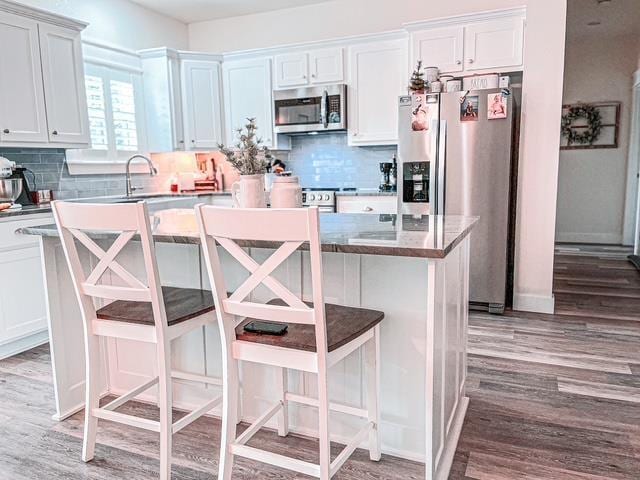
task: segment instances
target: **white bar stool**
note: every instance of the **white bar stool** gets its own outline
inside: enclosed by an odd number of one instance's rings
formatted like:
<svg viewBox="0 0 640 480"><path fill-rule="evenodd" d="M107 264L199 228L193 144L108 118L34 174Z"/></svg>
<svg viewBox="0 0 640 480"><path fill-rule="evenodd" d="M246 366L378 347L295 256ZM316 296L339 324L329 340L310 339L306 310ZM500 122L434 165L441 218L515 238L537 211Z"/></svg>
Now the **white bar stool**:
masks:
<svg viewBox="0 0 640 480"><path fill-rule="evenodd" d="M330 479L342 466L362 441L368 437L370 458L377 462L381 457L378 433L379 419L379 325L384 312L325 304L322 285L322 263L319 230L319 213L317 208L299 209L248 209L226 208L197 205L196 210L207 267L214 292L216 311L221 331L223 368L223 420L218 480L230 480L232 475L233 458L237 455L326 480ZM249 439L274 416L278 414L278 432L281 437L288 435L288 407L289 401L319 408L319 465L247 446ZM243 360L280 368L279 400L240 435L236 437L238 378L238 363ZM328 402L327 372L329 368L360 347L364 347L367 370L367 410ZM309 243L313 297L313 303L305 303L270 274L304 243ZM367 420L365 424L334 460L330 460L329 410L350 414ZM226 287L217 244L225 250L250 272L249 278L229 296ZM314 399L287 391L287 368L317 374L319 397ZM266 241L283 243L261 266L246 253L236 241ZM255 319L288 323L288 332L281 336L251 334L244 331L242 326ZM265 304L247 301L247 296L261 284L270 289L277 298Z"/></svg>
<svg viewBox="0 0 640 480"><path fill-rule="evenodd" d="M172 378L221 386L221 380L201 375L171 370L171 340L215 321L213 293L205 290L161 287L146 202L131 204L95 204L60 202L51 203L80 307L84 326L86 366L86 391L85 424L82 458L86 463L94 458L94 454L98 419L108 420L160 433L160 479L166 480L171 477L172 436L223 401L220 396L208 401L174 423L172 419ZM155 343L159 376L135 388L104 406L99 406L100 395L98 379L101 362L99 336ZM117 408L157 384L160 421L155 421L117 412ZM140 241L146 275L146 285L115 260L118 255L131 240ZM79 257L78 244L82 245L99 261L87 276ZM92 232L116 238L106 252L91 237ZM108 270L118 284L107 284L102 278ZM112 301L102 308L96 309L94 298Z"/></svg>

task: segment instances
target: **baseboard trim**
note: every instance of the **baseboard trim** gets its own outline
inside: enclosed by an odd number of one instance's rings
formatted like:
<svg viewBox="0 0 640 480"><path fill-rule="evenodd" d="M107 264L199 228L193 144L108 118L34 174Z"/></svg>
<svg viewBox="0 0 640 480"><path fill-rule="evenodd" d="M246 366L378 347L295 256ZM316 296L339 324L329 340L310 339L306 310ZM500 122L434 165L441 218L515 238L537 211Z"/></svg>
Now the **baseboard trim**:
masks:
<svg viewBox="0 0 640 480"><path fill-rule="evenodd" d="M572 243L605 244L619 245L623 243L623 237L621 233L589 233L567 232L556 232L556 242L565 243Z"/></svg>
<svg viewBox="0 0 640 480"><path fill-rule="evenodd" d="M519 294L515 293L513 300L513 309L517 311L521 311L538 313L553 314L555 311L555 299L553 295L548 296L525 294Z"/></svg>
<svg viewBox="0 0 640 480"><path fill-rule="evenodd" d="M49 339L48 329L46 328L40 331L14 340L6 343L0 346L0 360L10 357L47 343Z"/></svg>

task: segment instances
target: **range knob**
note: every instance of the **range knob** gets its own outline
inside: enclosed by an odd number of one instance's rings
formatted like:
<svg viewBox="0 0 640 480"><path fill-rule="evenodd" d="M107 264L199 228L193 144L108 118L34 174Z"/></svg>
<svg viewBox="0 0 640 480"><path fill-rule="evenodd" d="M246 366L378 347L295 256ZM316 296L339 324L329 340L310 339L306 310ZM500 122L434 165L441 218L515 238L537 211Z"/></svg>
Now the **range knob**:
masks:
<svg viewBox="0 0 640 480"><path fill-rule="evenodd" d="M327 201L330 199L330 195L328 194L327 193L324 197L324 200Z"/></svg>
<svg viewBox="0 0 640 480"><path fill-rule="evenodd" d="M314 199L315 201L315 196L316 195L312 194L309 196L309 200L313 201Z"/></svg>

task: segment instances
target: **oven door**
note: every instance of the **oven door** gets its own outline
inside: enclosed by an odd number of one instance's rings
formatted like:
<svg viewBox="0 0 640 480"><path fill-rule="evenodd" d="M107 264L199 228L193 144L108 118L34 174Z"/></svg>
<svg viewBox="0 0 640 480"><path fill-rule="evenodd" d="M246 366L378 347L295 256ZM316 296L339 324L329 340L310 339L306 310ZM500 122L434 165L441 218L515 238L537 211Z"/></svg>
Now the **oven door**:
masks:
<svg viewBox="0 0 640 480"><path fill-rule="evenodd" d="M275 133L298 133L337 130L346 130L346 85L327 85L327 86L274 91L274 103Z"/></svg>

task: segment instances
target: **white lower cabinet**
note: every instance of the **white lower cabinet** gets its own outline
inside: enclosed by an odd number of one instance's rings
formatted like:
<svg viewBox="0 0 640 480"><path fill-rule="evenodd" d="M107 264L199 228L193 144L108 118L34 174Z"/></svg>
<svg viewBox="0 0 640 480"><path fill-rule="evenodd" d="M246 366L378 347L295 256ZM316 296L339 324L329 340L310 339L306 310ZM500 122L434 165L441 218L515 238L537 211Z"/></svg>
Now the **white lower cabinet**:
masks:
<svg viewBox="0 0 640 480"><path fill-rule="evenodd" d="M406 73L407 57L407 39L392 40L376 42L352 46L349 50L350 73L348 141L350 145L391 145L398 143L398 97L407 91L407 77Z"/></svg>
<svg viewBox="0 0 640 480"><path fill-rule="evenodd" d="M354 213L377 214L395 214L397 211L397 197L394 195L347 195L338 195L336 199L337 204L336 208L338 213Z"/></svg>
<svg viewBox="0 0 640 480"><path fill-rule="evenodd" d="M19 228L52 222L52 218L47 216L15 221L0 221L0 359L22 352L42 343L48 339L47 326L47 315L43 274L38 237L15 234Z"/></svg>

